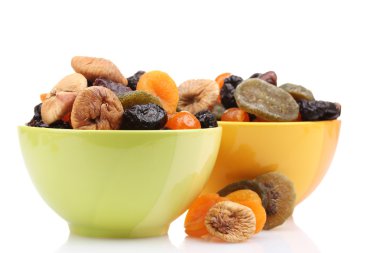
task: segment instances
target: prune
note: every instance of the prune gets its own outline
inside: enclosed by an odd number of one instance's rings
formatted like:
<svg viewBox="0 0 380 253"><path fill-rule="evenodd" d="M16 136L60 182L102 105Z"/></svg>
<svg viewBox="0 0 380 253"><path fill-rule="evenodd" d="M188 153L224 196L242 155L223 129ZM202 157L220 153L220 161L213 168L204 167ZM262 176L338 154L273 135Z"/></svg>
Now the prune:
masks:
<svg viewBox="0 0 380 253"><path fill-rule="evenodd" d="M224 84L229 83L235 88L244 80L240 77L235 75L232 75L224 79Z"/></svg>
<svg viewBox="0 0 380 253"><path fill-rule="evenodd" d="M340 104L326 101L316 101L300 100L298 102L300 114L303 121L310 121L327 120L331 120L335 119L339 117L341 113L341 108Z"/></svg>
<svg viewBox="0 0 380 253"><path fill-rule="evenodd" d="M162 129L165 125L167 121L167 114L163 108L155 104L149 103L150 104L135 105L131 107L126 109L123 114L122 129L131 130L155 130Z"/></svg>
<svg viewBox="0 0 380 253"><path fill-rule="evenodd" d="M208 110L203 110L205 111L201 111L195 114L195 117L199 120L201 124L201 128L211 128L216 127L218 126L216 117L215 116L215 115Z"/></svg>
<svg viewBox="0 0 380 253"><path fill-rule="evenodd" d="M236 87L244 80L240 77L235 75L231 75L230 77L224 79L224 84L222 87L220 92L221 102L225 108L226 109L233 107L237 107L236 101L234 95Z"/></svg>
<svg viewBox="0 0 380 253"><path fill-rule="evenodd" d="M41 112L41 110L42 102L34 107L34 115L32 119L26 124L27 126L36 127L43 127L47 128L49 126L42 121Z"/></svg>
<svg viewBox="0 0 380 253"><path fill-rule="evenodd" d="M141 75L142 75L146 72L144 71L139 71L137 72L133 75L127 78L128 82L128 86L133 90L136 90L136 87Z"/></svg>
<svg viewBox="0 0 380 253"><path fill-rule="evenodd" d="M131 88L128 87L122 84L114 82L110 80L102 78L96 78L92 85L95 86L102 86L111 90L118 96L122 96L122 95L131 91L132 91Z"/></svg>
<svg viewBox="0 0 380 253"><path fill-rule="evenodd" d="M262 74L260 73L256 73L254 74L249 77L250 78L257 78Z"/></svg>
<svg viewBox="0 0 380 253"><path fill-rule="evenodd" d="M52 128L65 129L72 129L72 125L71 127L70 123L62 121L63 120L59 120L49 125L48 128Z"/></svg>
<svg viewBox="0 0 380 253"><path fill-rule="evenodd" d="M258 78L267 82L276 86L277 86L277 76L275 72L273 71L269 71L267 72L259 75Z"/></svg>

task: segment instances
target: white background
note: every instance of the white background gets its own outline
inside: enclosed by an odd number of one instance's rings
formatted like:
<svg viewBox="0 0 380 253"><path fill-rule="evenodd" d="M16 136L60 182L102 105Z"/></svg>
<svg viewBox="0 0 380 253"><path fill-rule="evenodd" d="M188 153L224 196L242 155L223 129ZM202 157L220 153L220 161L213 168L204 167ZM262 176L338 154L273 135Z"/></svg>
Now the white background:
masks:
<svg viewBox="0 0 380 253"><path fill-rule="evenodd" d="M0 175L0 252L147 252L152 251L181 252L379 252L379 173L379 100L380 18L378 4L374 1L177 1L16 1L0 1L0 86L1 90ZM318 99L336 101L342 104L342 128L336 155L324 180L313 194L296 208L293 219L277 230L262 233L243 244L217 244L185 238L182 225L183 217L172 224L168 237L139 240L95 240L71 237L65 222L44 203L32 185L24 166L18 145L16 126L23 124L33 116L33 106L39 102L39 94L47 91L64 76L71 73L70 60L73 55L82 55L102 57L112 60L127 77L138 70L158 69L168 72L178 84L190 78L214 78L220 73L228 71L246 78L255 72L276 71L279 83L292 82L309 87Z"/></svg>

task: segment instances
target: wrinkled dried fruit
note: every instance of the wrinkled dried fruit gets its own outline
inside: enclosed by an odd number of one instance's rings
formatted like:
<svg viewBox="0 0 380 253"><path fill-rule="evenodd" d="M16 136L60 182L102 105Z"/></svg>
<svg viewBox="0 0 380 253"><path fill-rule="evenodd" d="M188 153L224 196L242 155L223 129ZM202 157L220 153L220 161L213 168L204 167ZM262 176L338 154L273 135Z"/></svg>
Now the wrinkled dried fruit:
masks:
<svg viewBox="0 0 380 253"><path fill-rule="evenodd" d="M264 186L267 195L268 203L264 207L266 211L267 220L263 229L267 230L271 229L284 223L288 217L292 215L295 204L296 195L293 183L284 175L280 173L276 172L272 172L263 174L255 178L254 181L260 183Z"/></svg>
<svg viewBox="0 0 380 253"><path fill-rule="evenodd" d="M48 127L48 124L44 123L42 120L41 114L41 110L42 102L34 107L34 115L32 119L26 124L27 126L36 127Z"/></svg>
<svg viewBox="0 0 380 253"><path fill-rule="evenodd" d="M80 56L74 56L71 61L71 65L76 72L81 74L85 76L88 80L93 81L97 78L102 78L107 79L113 81L117 83L121 83L128 86L128 80L124 77L116 66L111 61L101 58L90 57Z"/></svg>
<svg viewBox="0 0 380 253"><path fill-rule="evenodd" d="M132 91L132 89L131 88L119 83L113 82L113 81L102 78L96 78L92 85L95 86L102 86L111 90L118 96L120 96L124 95L124 94Z"/></svg>
<svg viewBox="0 0 380 253"><path fill-rule="evenodd" d="M221 120L222 115L226 109L224 107L222 104L218 104L214 105L214 106L212 110L212 112L215 116L217 120Z"/></svg>
<svg viewBox="0 0 380 253"><path fill-rule="evenodd" d="M295 100L315 100L313 95L311 91L300 85L293 84L289 83L287 83L280 86L278 87L283 89L292 95Z"/></svg>
<svg viewBox="0 0 380 253"><path fill-rule="evenodd" d="M205 218L205 224L208 232L212 235L218 238L228 242L240 242L249 239L254 233L256 229L256 220L255 216L253 212L249 207L230 201L223 201L217 203L210 208Z"/></svg>
<svg viewBox="0 0 380 253"><path fill-rule="evenodd" d="M238 86L235 93L235 98L239 107L243 110L256 116L269 121L292 121L297 119L299 108L297 103L290 94L285 91L258 78L251 79L247 79Z"/></svg>
<svg viewBox="0 0 380 253"><path fill-rule="evenodd" d="M192 79L194 80L189 80L182 83L178 88L179 96L178 109L188 111L194 114L204 110L207 110L216 104L219 93L218 85L215 81L211 80L203 79Z"/></svg>
<svg viewBox="0 0 380 253"><path fill-rule="evenodd" d="M176 130L183 129L200 129L201 125L199 121L194 115L189 112L185 111L182 111L177 113L173 114L169 117L165 127L168 129Z"/></svg>
<svg viewBox="0 0 380 253"><path fill-rule="evenodd" d="M126 93L121 96L119 96L119 98L123 106L124 110L131 107L135 105L149 104L150 103L155 104L161 107L162 107L162 105L159 98L149 93L142 91L133 91Z"/></svg>
<svg viewBox="0 0 380 253"><path fill-rule="evenodd" d="M222 114L221 119L223 121L230 121L245 122L249 122L250 120L249 114L239 108L229 108Z"/></svg>
<svg viewBox="0 0 380 253"><path fill-rule="evenodd" d="M147 104L137 104L132 106L128 108L124 111L123 118L122 129L131 130L157 130L162 129L165 125L167 121L167 115L164 109L156 104L149 103Z"/></svg>
<svg viewBox="0 0 380 253"><path fill-rule="evenodd" d="M146 72L144 71L139 71L137 72L133 75L127 78L128 82L128 86L133 90L136 90L137 85L139 80L141 76L142 75Z"/></svg>
<svg viewBox="0 0 380 253"><path fill-rule="evenodd" d="M217 121L215 115L208 110L204 110L206 111L201 111L196 114L195 115L195 116L199 121L201 125L201 128L211 128L216 127L218 126Z"/></svg>
<svg viewBox="0 0 380 253"><path fill-rule="evenodd" d="M267 82L276 86L277 84L277 76L275 72L273 71L269 71L265 73L259 75L258 78Z"/></svg>
<svg viewBox="0 0 380 253"><path fill-rule="evenodd" d="M224 80L232 75L230 74L232 73L223 73L219 75L218 75L215 80L217 83L220 90L224 84Z"/></svg>
<svg viewBox="0 0 380 253"><path fill-rule="evenodd" d="M235 75L232 75L225 79L224 80L224 84L221 89L220 92L221 102L226 109L234 107L238 107L237 106L234 95L236 87L244 80L240 77Z"/></svg>
<svg viewBox="0 0 380 253"><path fill-rule="evenodd" d="M91 86L79 92L74 102L71 115L71 122L74 129L89 130L112 130L119 129L122 119L123 111L123 107L117 96L109 89L101 86Z"/></svg>
<svg viewBox="0 0 380 253"><path fill-rule="evenodd" d="M337 119L340 116L341 112L341 106L339 103L335 103L324 101L313 101L301 100L299 101L298 102L300 110L299 108L302 120L306 121L329 120Z"/></svg>
<svg viewBox="0 0 380 253"><path fill-rule="evenodd" d="M263 74L260 73L256 73L252 75L248 78L257 78L261 75Z"/></svg>

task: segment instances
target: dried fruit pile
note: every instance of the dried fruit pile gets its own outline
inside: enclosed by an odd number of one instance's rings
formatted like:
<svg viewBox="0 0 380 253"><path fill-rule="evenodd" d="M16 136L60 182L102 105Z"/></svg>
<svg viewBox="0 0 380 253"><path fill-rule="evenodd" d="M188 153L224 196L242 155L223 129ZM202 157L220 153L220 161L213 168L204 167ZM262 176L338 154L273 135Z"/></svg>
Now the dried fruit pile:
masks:
<svg viewBox="0 0 380 253"><path fill-rule="evenodd" d="M263 230L269 230L282 224L292 215L295 204L295 192L293 184L286 176L277 172L270 172L259 176L251 180L245 180L233 183L221 189L218 193L202 195L192 203L185 219L185 230L188 235L194 237L199 237L207 239L217 238L227 242L240 242L248 239Z"/></svg>
<svg viewBox="0 0 380 253"><path fill-rule="evenodd" d="M153 71L147 72L139 71L126 79L111 61L100 58L77 56L72 59L71 64L76 73L68 75L55 85L49 93L40 94L41 103L35 106L33 118L26 125L35 127L92 130L115 130L119 129L126 130L193 129L217 127L217 122L215 116L209 110L218 98L219 90L217 83L211 80L191 80L177 88L176 84L168 74L161 71ZM194 94L198 95L196 100L191 99Z"/></svg>

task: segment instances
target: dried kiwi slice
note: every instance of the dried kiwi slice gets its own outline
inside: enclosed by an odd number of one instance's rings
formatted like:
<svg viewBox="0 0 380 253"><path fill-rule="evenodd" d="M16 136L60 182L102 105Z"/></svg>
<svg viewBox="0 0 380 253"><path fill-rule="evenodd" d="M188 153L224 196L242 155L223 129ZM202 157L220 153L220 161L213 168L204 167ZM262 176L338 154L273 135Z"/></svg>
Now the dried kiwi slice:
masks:
<svg viewBox="0 0 380 253"><path fill-rule="evenodd" d="M152 103L162 107L162 105L158 97L143 91L131 91L133 92L128 92L118 96L120 101L121 101L124 110L131 107L135 105L140 105Z"/></svg>
<svg viewBox="0 0 380 253"><path fill-rule="evenodd" d="M278 87L283 89L292 95L295 100L306 100L313 101L315 100L313 95L311 91L304 87L303 86L290 83L287 83L280 86Z"/></svg>
<svg viewBox="0 0 380 253"><path fill-rule="evenodd" d="M299 110L299 106L292 96L289 93L282 89L257 78L247 79L238 85L235 92L235 98L239 108L258 117L268 121L292 121L297 119Z"/></svg>

